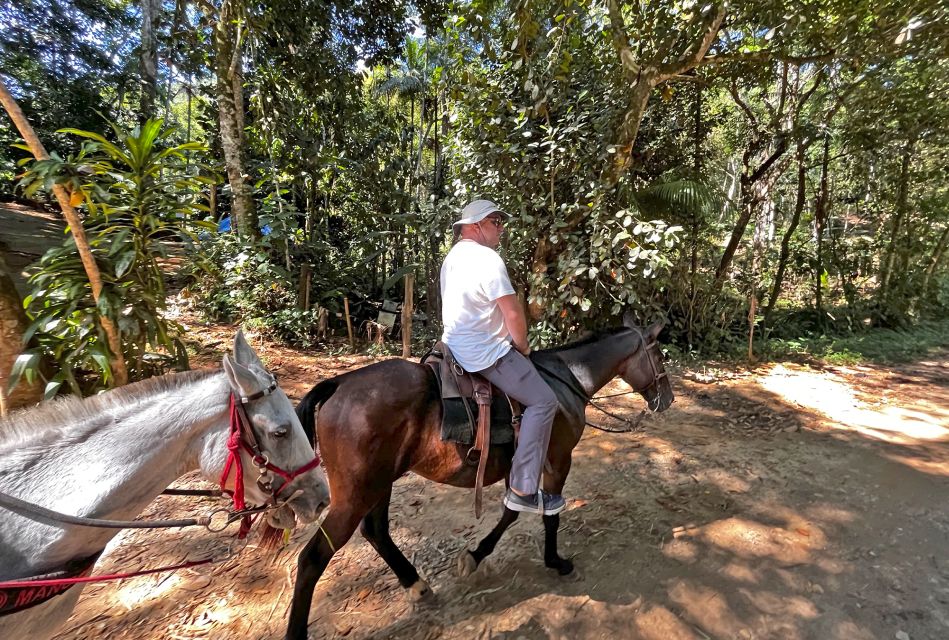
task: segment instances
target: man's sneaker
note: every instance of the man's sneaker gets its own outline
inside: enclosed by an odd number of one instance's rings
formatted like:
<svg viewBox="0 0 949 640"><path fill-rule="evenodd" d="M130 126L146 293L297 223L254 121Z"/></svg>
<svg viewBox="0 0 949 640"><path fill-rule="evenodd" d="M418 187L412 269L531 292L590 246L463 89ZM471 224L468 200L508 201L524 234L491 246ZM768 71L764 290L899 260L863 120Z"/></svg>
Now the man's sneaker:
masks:
<svg viewBox="0 0 949 640"><path fill-rule="evenodd" d="M531 496L520 496L508 488L503 501L505 506L514 511L547 515L554 515L561 512L565 509L566 505L564 498L560 495L550 494L542 490L535 495Z"/></svg>

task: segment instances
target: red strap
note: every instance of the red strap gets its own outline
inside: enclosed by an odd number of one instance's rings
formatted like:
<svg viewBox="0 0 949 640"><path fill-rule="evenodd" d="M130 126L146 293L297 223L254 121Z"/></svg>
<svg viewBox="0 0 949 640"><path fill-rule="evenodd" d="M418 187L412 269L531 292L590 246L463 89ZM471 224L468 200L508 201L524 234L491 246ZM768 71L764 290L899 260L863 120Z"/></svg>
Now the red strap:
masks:
<svg viewBox="0 0 949 640"><path fill-rule="evenodd" d="M232 493L234 506L237 511L245 509L243 470L240 455L240 449L243 443L241 438L240 423L235 398L232 393L229 400L230 430L227 442L227 447L229 451L220 482L222 492ZM245 538L249 532L253 521L250 515L242 517L238 535L239 540ZM235 469L235 488L232 492L225 487L232 465Z"/></svg>
<svg viewBox="0 0 949 640"><path fill-rule="evenodd" d="M0 618L34 607L64 593L76 584L119 580L132 577L192 567L210 563L211 559L189 562L177 565L129 573L92 576L88 576L100 554L95 554L85 566L71 577L61 577L32 579L28 578L14 581L0 581ZM71 572L57 572L58 574Z"/></svg>
<svg viewBox="0 0 949 640"><path fill-rule="evenodd" d="M0 582L0 589L23 587L35 587L69 585L84 583L102 582L119 580L134 577L198 566L215 562L209 558L203 560L186 562L182 564L128 573L108 574L93 576L40 580L6 581Z"/></svg>

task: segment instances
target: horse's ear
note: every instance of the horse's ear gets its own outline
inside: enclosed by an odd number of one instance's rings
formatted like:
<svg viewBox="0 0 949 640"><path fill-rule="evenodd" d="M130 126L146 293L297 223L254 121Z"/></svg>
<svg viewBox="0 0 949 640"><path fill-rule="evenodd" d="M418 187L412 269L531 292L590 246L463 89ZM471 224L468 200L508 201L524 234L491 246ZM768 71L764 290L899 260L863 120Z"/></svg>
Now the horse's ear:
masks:
<svg viewBox="0 0 949 640"><path fill-rule="evenodd" d="M244 336L242 329L240 329L235 336L233 351L235 361L243 365L248 366L255 364L263 366L262 362L253 349L249 344Z"/></svg>
<svg viewBox="0 0 949 640"><path fill-rule="evenodd" d="M240 396L250 396L261 387L257 377L252 370L237 361L226 353L223 359L223 367L232 390Z"/></svg>
<svg viewBox="0 0 949 640"><path fill-rule="evenodd" d="M638 327L633 312L628 310L624 313L623 320L623 326L630 328L634 328Z"/></svg>

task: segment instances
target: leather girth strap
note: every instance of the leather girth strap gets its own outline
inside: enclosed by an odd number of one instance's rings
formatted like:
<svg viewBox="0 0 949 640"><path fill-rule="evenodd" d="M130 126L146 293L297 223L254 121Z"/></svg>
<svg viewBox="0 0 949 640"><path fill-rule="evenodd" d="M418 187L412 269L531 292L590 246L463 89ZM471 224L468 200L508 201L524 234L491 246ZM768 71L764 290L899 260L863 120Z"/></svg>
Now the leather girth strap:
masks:
<svg viewBox="0 0 949 640"><path fill-rule="evenodd" d="M481 518L482 506L482 497L485 473L490 447L492 388L489 382L479 376L471 376L474 388L474 395L478 408L477 432L474 445L468 453L467 459L471 459L473 453L478 452L478 462L475 485L475 514L477 518Z"/></svg>

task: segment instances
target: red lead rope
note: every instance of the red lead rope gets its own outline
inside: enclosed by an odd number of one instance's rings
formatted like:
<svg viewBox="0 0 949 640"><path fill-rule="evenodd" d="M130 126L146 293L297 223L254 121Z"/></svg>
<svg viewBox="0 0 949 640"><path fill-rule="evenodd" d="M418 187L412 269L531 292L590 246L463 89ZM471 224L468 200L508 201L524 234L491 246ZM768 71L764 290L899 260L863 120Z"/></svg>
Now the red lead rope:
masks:
<svg viewBox="0 0 949 640"><path fill-rule="evenodd" d="M230 428L227 444L229 452L220 481L221 491L227 493L232 493L234 508L239 511L244 510L246 506L244 496L243 467L240 456L240 448L244 444L241 432L240 419L234 395L230 394L229 404ZM242 539L246 537L250 530L253 520L250 515L246 515L241 520L241 524L238 533L238 538ZM236 468L235 488L233 492L224 488L231 471L232 466Z"/></svg>

